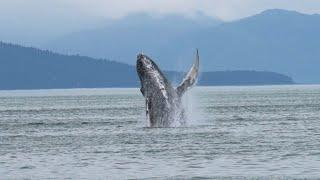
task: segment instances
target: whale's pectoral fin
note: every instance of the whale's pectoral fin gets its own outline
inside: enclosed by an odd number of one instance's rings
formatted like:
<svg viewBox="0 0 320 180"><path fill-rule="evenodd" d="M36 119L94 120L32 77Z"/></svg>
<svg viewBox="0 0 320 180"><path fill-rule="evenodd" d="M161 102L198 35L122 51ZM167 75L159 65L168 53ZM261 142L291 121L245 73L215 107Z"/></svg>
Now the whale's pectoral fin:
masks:
<svg viewBox="0 0 320 180"><path fill-rule="evenodd" d="M199 72L199 57L198 48L196 54L196 58L194 62L194 63L189 71L181 83L176 89L177 93L181 96L190 88L194 85L196 84Z"/></svg>
<svg viewBox="0 0 320 180"><path fill-rule="evenodd" d="M145 96L144 89L142 86L140 89L140 93L141 92L143 96Z"/></svg>

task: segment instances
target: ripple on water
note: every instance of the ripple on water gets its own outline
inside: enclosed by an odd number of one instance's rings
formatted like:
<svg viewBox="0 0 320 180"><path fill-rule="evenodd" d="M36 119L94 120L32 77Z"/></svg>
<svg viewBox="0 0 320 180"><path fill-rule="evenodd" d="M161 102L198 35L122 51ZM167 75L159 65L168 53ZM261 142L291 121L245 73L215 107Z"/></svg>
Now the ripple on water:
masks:
<svg viewBox="0 0 320 180"><path fill-rule="evenodd" d="M138 89L126 89L122 90L102 89L66 90L67 96L53 90L27 91L17 96L13 94L4 98L0 95L0 165L0 174L4 174L4 179L15 179L24 178L45 179L49 177L56 179L125 179L129 178L136 179L150 178L167 179L268 179L313 178L320 177L320 114L319 110L320 94L320 86L267 86L263 87L206 87L196 89L194 94L203 112L200 124L195 118L188 127L174 128L148 128L145 118L144 100L139 93ZM41 94L34 97L37 92Z"/></svg>
<svg viewBox="0 0 320 180"><path fill-rule="evenodd" d="M23 166L18 169L24 170L27 170L37 168L35 166L27 165Z"/></svg>

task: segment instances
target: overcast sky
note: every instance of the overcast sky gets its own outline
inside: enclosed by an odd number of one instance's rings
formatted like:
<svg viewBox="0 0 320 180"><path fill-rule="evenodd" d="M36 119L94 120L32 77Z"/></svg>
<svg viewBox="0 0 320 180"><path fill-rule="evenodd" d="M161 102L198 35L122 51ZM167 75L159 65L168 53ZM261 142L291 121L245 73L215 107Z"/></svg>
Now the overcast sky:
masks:
<svg viewBox="0 0 320 180"><path fill-rule="evenodd" d="M320 0L0 0L0 33L8 37L16 32L21 34L22 29L29 32L29 34L38 33L39 36L52 33L62 33L70 31L75 31L84 27L98 24L101 20L110 18L117 19L132 13L143 12L156 15L177 14L188 16L193 16L199 12L209 16L216 17L226 21L230 21L255 14L267 9L277 8L281 9L294 10L305 13L311 14L316 13L320 13ZM5 35L10 32L11 34Z"/></svg>
<svg viewBox="0 0 320 180"><path fill-rule="evenodd" d="M39 18L39 16L51 17L57 15L57 17L70 16L74 16L76 15L81 17L96 16L118 18L130 13L137 12L144 12L161 14L170 13L175 13L187 15L191 15L197 12L202 12L208 15L218 17L224 20L231 20L254 14L266 9L274 8L278 8L301 11L307 13L320 13L320 0L0 0L0 13L2 17L15 15L22 16L25 18Z"/></svg>

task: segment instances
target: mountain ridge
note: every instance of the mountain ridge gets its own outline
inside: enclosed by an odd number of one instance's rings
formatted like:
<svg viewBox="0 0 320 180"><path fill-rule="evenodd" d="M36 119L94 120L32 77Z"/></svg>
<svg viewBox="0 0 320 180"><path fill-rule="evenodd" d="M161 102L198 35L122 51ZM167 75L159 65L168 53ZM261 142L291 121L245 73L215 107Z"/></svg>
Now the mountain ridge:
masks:
<svg viewBox="0 0 320 180"><path fill-rule="evenodd" d="M134 64L135 53L142 51L153 56L162 67L169 70L174 70L181 71L189 66L195 49L199 47L203 61L206 66L202 67L205 71L222 71L230 69L236 70L251 69L259 71L267 71L280 72L289 75L301 83L320 83L320 77L316 67L320 65L320 37L316 35L320 32L320 15L310 15L292 11L275 9L271 10L267 10L255 15L235 21L222 23L214 26L194 27L178 33L172 33L175 29L175 25L151 29L148 25L144 26L142 25L135 29L125 25L115 31L107 30L104 32L91 32L74 36L71 40L67 38L61 41L57 41L55 47L45 47L59 52L76 53L96 57L108 57L111 59L129 64ZM178 63L172 64L173 61Z"/></svg>

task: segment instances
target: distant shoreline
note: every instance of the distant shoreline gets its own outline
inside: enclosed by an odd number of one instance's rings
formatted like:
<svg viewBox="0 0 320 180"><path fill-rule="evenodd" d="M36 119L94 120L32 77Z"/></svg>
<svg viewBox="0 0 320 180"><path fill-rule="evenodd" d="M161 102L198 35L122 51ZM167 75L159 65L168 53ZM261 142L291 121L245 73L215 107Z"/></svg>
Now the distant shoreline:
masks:
<svg viewBox="0 0 320 180"><path fill-rule="evenodd" d="M193 88L224 88L222 87L230 88L235 87L233 88L244 87L267 87L267 86L271 87L275 87L280 86L278 87L293 86L320 86L320 84L304 84L297 83L293 84L277 84L259 85L222 85L204 86L198 85ZM1 92L12 91L38 91L47 90L51 91L58 90L58 91L63 90L87 90L91 89L92 90L97 89L95 90L112 89L135 89L139 90L140 87L105 87L91 88L87 88L83 87L85 88L59 88L41 89L0 89L0 94Z"/></svg>
<svg viewBox="0 0 320 180"><path fill-rule="evenodd" d="M0 43L0 90L28 89L58 89L81 88L101 88L116 87L120 88L135 87L139 87L140 83L136 71L135 66L130 65L113 61L95 59L88 57L73 55L64 55L34 48L27 48L22 46L4 43ZM253 85L270 85L295 84L294 80L290 77L280 73L264 71L244 70L238 70L230 71L201 72L198 82L198 86L230 86ZM179 84L182 80L185 73L174 71L163 71L167 78L175 84Z"/></svg>

